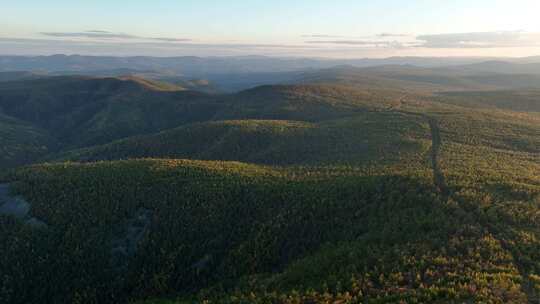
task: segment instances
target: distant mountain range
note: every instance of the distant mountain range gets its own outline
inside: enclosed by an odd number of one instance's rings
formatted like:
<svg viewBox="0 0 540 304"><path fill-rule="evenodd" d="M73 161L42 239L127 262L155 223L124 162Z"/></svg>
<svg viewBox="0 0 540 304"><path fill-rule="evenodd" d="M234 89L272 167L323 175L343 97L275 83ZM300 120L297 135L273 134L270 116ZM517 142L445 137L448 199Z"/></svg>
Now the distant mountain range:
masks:
<svg viewBox="0 0 540 304"><path fill-rule="evenodd" d="M540 57L532 57L515 59L471 58L442 58L400 57L381 59L336 60L280 58L261 57L257 56L223 58L178 57L170 58L146 57L100 57L56 55L35 57L9 56L0 56L0 81L24 80L55 76L76 75L92 77L132 77L157 81L170 86L210 93L219 93L240 91L262 85L275 84L317 83L326 82L369 87L413 88L431 91L458 90L480 90L540 87Z"/></svg>
<svg viewBox="0 0 540 304"><path fill-rule="evenodd" d="M393 57L381 59L334 59L294 58L281 58L258 56L230 57L117 57L66 55L53 55L32 57L22 56L0 56L0 71L27 71L60 72L64 71L77 72L87 72L103 70L128 69L143 71L147 70L157 71L192 77L198 77L216 74L265 73L288 72L313 69L320 69L343 65L349 65L357 67L367 67L385 65L412 65L420 67L439 67L478 64L485 66L485 62L496 64L501 61L516 64L540 63L540 57L513 58L463 57Z"/></svg>

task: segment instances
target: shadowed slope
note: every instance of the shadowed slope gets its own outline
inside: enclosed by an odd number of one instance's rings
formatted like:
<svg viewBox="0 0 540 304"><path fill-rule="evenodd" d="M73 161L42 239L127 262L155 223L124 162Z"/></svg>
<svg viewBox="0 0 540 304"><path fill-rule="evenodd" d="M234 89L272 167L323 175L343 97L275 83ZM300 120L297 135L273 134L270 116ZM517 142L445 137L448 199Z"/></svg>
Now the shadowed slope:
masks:
<svg viewBox="0 0 540 304"><path fill-rule="evenodd" d="M408 156L424 154L425 145L429 137L429 132L426 124L417 122L412 118L398 114L376 112L359 114L354 117L318 123L283 121L249 120L212 122L190 125L152 135L130 138L101 146L68 152L60 157L64 159L89 161L149 157L184 158L215 160L234 160L268 164L336 164L359 163L371 161L399 161ZM391 149L398 149L399 153L392 153Z"/></svg>
<svg viewBox="0 0 540 304"><path fill-rule="evenodd" d="M205 94L193 92L169 92L169 87L144 80L122 80L114 78L53 77L38 80L0 83L0 110L6 114L28 122L47 130L66 146L88 146L102 143L132 135L153 132L187 123L209 119L220 106Z"/></svg>
<svg viewBox="0 0 540 304"><path fill-rule="evenodd" d="M5 168L14 167L28 163L40 158L57 150L59 144L48 132L23 121L4 115L0 113L0 169Z"/></svg>

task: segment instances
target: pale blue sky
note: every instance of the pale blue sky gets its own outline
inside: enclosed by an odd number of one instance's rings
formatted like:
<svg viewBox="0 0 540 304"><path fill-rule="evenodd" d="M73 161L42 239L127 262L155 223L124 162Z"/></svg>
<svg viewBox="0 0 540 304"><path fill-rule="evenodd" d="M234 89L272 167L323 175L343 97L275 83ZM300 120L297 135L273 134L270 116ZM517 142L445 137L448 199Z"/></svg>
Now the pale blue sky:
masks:
<svg viewBox="0 0 540 304"><path fill-rule="evenodd" d="M334 57L342 52L344 57L410 53L413 45L415 51L424 54L444 55L443 48L451 55L468 54L490 54L501 47L512 47L516 55L528 55L536 45L529 41L538 38L535 33L540 33L540 0L386 0L373 1L351 0L252 0L248 1L232 0L175 0L133 1L121 0L48 0L20 0L16 1L0 0L0 39L13 39L0 43L0 53L17 51L12 40L16 38L61 40L67 43L79 43L77 47L71 45L71 52L79 51L81 42L101 44L103 53L113 43L134 43L136 38L159 38L190 39L189 44L204 44L205 53L212 54L212 44L216 44L215 53L219 56L229 44L267 44L271 44L276 54L323 56L327 53ZM488 33L492 32L511 32L516 35L504 39L520 40L512 45L499 41L500 37L473 41L465 37L458 48L454 48L456 41L442 43L439 38L432 38L438 42L420 51L417 41L418 36L445 34ZM201 52L189 45L187 50L179 45L180 41L169 41L180 53ZM77 35L92 30L106 31L116 36L106 37L95 35ZM242 52L272 54L271 50L258 46L256 51L252 47ZM159 45L152 45L157 56L164 47L174 54L162 39ZM148 40L144 47L137 41L142 53L148 53L151 44ZM399 36L380 36L384 33L399 34ZM295 46L287 51L277 47ZM483 47L477 48L470 47L477 44ZM24 42L18 41L20 47Z"/></svg>

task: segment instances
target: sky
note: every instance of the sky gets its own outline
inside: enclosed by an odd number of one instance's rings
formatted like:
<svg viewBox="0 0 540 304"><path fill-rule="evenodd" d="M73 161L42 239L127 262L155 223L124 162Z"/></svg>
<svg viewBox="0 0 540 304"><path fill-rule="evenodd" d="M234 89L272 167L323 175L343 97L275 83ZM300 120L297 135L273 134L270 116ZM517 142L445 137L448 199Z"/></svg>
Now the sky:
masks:
<svg viewBox="0 0 540 304"><path fill-rule="evenodd" d="M0 0L0 55L31 55L68 54L125 56L140 55L163 56L239 56L250 55L353 58L403 56L471 56L518 57L540 55L540 0L381 0L375 1L353 0L179 0L91 0L16 0Z"/></svg>

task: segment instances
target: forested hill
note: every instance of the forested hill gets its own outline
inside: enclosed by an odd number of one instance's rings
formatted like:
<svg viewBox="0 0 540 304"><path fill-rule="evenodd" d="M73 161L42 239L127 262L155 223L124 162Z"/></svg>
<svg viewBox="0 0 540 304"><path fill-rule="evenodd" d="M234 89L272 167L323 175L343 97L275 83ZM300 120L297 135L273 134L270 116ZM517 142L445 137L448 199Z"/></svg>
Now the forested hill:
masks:
<svg viewBox="0 0 540 304"><path fill-rule="evenodd" d="M0 134L1 166L14 168L0 173L0 303L277 303L535 303L540 297L540 174L540 124L535 89L508 88L503 91L453 86L450 91L419 77L389 81L386 75L371 73L378 85L371 86L354 71L351 81L330 77L309 83L262 86L236 93L212 95L142 80L86 77L49 77L0 83Z"/></svg>
<svg viewBox="0 0 540 304"><path fill-rule="evenodd" d="M221 105L216 103L214 98L202 93L184 90L175 86L137 78L102 78L71 76L61 76L19 81L0 82L0 123L9 126L1 129L9 140L0 142L0 148L10 152L0 156L1 163L15 165L30 161L29 155L34 155L34 162L47 154L67 149L102 144L128 136L154 132L188 123L210 119ZM30 125L33 132L27 132Z"/></svg>

